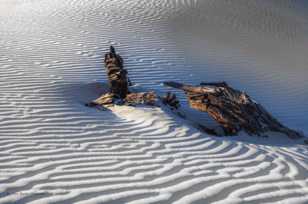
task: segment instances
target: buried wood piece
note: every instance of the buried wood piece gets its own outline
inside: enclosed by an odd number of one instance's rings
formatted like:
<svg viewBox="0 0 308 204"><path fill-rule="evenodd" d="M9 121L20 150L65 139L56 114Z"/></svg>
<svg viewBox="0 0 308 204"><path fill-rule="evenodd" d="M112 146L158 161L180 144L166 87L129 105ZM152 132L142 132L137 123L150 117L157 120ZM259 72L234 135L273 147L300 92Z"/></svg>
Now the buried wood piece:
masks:
<svg viewBox="0 0 308 204"><path fill-rule="evenodd" d="M132 105L140 104L151 105L153 106L156 105L158 97L157 96L155 92L140 92L138 93L131 93L127 94L127 95L124 101L125 101L125 104Z"/></svg>
<svg viewBox="0 0 308 204"><path fill-rule="evenodd" d="M165 82L164 85L185 91L188 100L191 107L202 112L206 112L221 125L225 135L236 135L239 131L243 130L249 134L259 135L266 132L270 131L284 133L289 137L294 139L303 137L300 133L288 128L283 125L269 113L259 104L254 101L245 93L232 88L226 82L210 83L203 83L199 86L195 86L187 85L175 82Z"/></svg>
<svg viewBox="0 0 308 204"><path fill-rule="evenodd" d="M104 106L106 107L111 106L115 104L120 105L134 105L141 104L153 106L159 106L159 100L163 100L162 101L164 105L168 105L171 109L178 109L179 107L179 102L174 94L168 93L164 97L160 98L155 92L151 91L149 92L139 92L135 93L135 92L127 94L125 98L124 99L120 99L116 97L113 93L108 93L104 94L95 100L85 105L92 107L97 106Z"/></svg>
<svg viewBox="0 0 308 204"><path fill-rule="evenodd" d="M173 94L169 92L167 92L165 96L161 97L157 95L154 91L149 91L151 92L145 92L131 93L127 94L126 98L124 100L126 105L133 105L142 104L154 106L160 106L160 101L171 109L177 109L180 107L180 103L175 94Z"/></svg>

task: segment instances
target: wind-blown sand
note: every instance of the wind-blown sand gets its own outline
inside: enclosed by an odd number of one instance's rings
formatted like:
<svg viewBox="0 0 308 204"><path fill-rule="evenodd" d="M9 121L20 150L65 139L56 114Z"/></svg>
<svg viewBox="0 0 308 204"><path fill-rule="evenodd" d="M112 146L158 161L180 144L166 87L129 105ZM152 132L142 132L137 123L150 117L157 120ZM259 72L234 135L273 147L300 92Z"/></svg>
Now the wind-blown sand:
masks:
<svg viewBox="0 0 308 204"><path fill-rule="evenodd" d="M139 0L134 1L122 0L116 1L108 0L1 0L0 8L0 203L184 203L308 203L308 148L282 136L271 134L269 138L252 137L244 134L236 137L211 137L198 131L186 121L161 108L139 107L116 107L110 112L87 108L83 104L99 95L99 85L107 80L103 64L103 55L110 45L114 45L123 57L131 80L143 89L156 91L160 93L166 91L160 82L170 80L192 83L202 81L226 80L240 89L245 89L286 124L307 132L307 81L307 17L305 13L307 6L300 1L255 1ZM205 115L198 114L205 121L210 122ZM185 107L183 94L178 93Z"/></svg>

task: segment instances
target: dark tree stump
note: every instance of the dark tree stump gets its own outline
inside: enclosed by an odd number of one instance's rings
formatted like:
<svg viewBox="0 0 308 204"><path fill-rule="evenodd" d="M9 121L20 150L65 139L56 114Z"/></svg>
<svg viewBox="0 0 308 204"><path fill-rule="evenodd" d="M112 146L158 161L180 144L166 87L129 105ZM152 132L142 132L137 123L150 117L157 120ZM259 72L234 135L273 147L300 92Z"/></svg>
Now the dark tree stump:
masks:
<svg viewBox="0 0 308 204"><path fill-rule="evenodd" d="M123 99L125 98L128 93L128 83L127 72L123 67L123 60L120 55L117 55L113 46L110 46L110 52L105 54L105 59L104 61L107 72L110 88L110 92L116 97Z"/></svg>
<svg viewBox="0 0 308 204"><path fill-rule="evenodd" d="M190 105L193 108L200 111L206 112L216 121L221 125L226 135L236 135L239 131L243 130L249 134L259 135L266 132L270 131L284 133L289 137L294 139L303 137L301 134L284 126L260 105L254 101L245 93L232 88L226 82L210 83L203 83L199 86L192 86L174 82L165 82L164 85L185 91Z"/></svg>

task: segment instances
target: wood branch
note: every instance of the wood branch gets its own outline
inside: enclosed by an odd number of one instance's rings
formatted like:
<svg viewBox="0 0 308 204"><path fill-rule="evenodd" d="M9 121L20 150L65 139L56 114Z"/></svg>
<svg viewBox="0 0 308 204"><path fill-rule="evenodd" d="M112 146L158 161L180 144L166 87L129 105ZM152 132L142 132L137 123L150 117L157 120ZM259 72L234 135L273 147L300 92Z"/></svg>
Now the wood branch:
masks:
<svg viewBox="0 0 308 204"><path fill-rule="evenodd" d="M92 102L92 105L97 105L106 106L114 104L115 100L115 95L112 93L108 93L104 94Z"/></svg>
<svg viewBox="0 0 308 204"><path fill-rule="evenodd" d="M284 133L291 138L302 138L301 134L284 126L261 106L261 105L252 100L246 93L234 89L224 82L210 83L202 83L201 86L194 86L173 82L165 82L164 85L185 91L189 102L190 106L195 109L203 112L207 112L210 116L220 124L226 135L234 135L243 130L250 134L254 134L259 135L269 131Z"/></svg>

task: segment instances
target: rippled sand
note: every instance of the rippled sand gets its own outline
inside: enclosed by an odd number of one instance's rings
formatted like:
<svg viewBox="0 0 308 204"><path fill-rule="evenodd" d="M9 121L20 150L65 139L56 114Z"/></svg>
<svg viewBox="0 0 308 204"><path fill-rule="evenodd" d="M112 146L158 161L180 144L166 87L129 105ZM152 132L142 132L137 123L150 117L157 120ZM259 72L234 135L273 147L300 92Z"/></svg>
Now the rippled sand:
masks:
<svg viewBox="0 0 308 204"><path fill-rule="evenodd" d="M106 80L103 64L103 55L110 44L114 45L124 58L131 80L144 89L153 89L158 92L166 91L160 82L168 80L176 80L193 84L202 81L226 80L238 89L243 89L263 104L280 119L290 126L307 132L307 75L307 4L302 1L276 0L259 1L195 0L120 0L116 1L108 0L1 0L0 8L0 203L203 203L308 203L308 148L279 135L272 135L268 138L249 137L244 134L234 138L217 138L201 133L185 121L159 108L116 107L112 112L104 112L84 107L83 103L94 98L100 93L97 84Z"/></svg>

